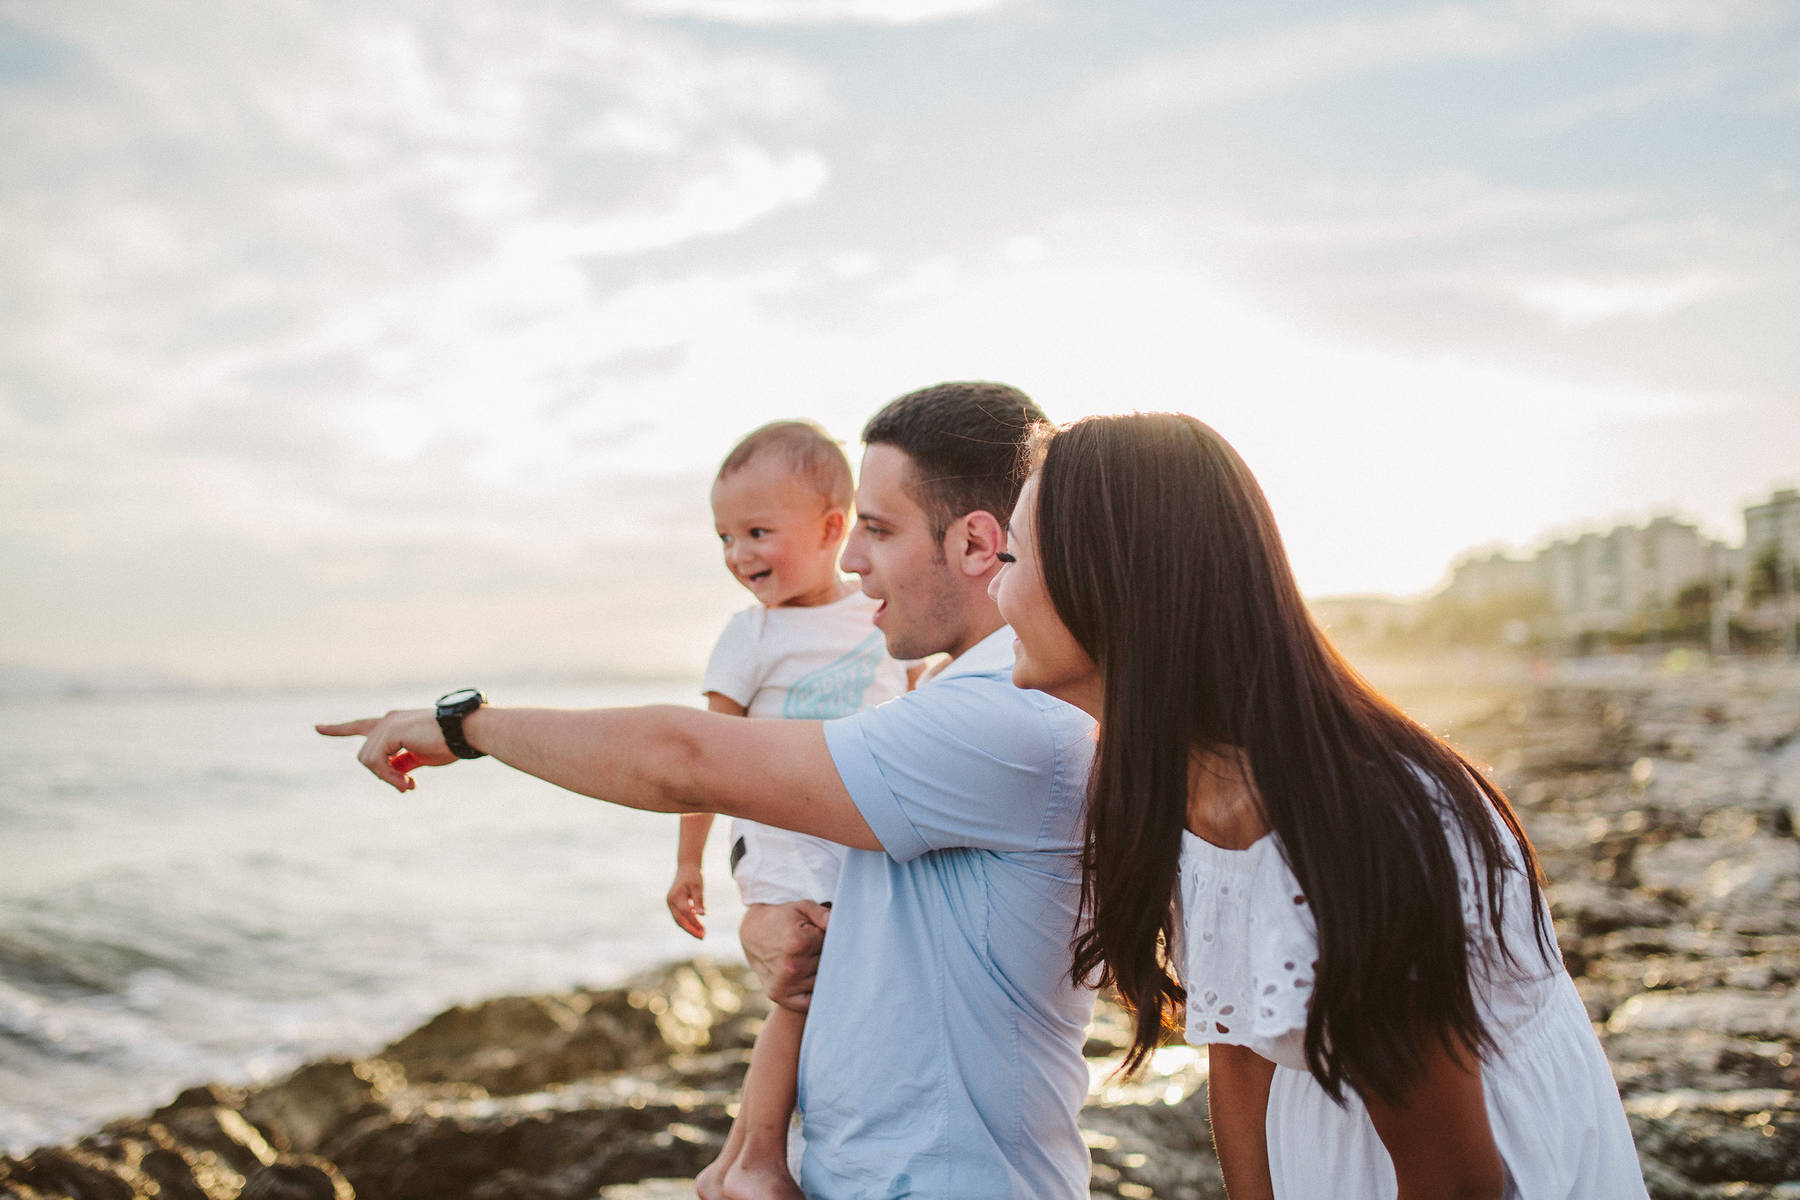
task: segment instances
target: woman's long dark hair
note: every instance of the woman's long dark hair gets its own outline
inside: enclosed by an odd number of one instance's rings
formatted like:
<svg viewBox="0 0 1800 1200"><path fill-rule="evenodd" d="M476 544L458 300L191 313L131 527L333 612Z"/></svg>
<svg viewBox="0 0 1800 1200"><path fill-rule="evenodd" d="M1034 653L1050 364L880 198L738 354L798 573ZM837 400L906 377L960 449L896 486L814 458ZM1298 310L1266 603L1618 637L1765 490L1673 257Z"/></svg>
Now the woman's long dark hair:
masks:
<svg viewBox="0 0 1800 1200"><path fill-rule="evenodd" d="M1493 1048L1474 997L1453 837L1485 877L1484 914L1500 940L1507 848L1497 813L1535 881L1538 861L1505 797L1457 752L1404 715L1353 670L1318 629L1303 603L1267 502L1248 468L1223 438L1190 415L1138 414L1078 421L1040 445L1034 529L1053 608L1103 675L1104 709L1088 799L1081 900L1084 919L1074 943L1074 978L1114 986L1136 1015L1135 1033L1123 1069L1135 1070L1171 1027L1185 994L1170 960L1179 859L1194 751L1240 752L1265 819L1311 906L1320 945L1304 1042L1307 1065L1327 1093L1342 1101L1344 1084L1396 1101L1408 1090L1433 1042L1483 1053ZM1533 914L1544 944L1541 898L1531 889Z"/></svg>

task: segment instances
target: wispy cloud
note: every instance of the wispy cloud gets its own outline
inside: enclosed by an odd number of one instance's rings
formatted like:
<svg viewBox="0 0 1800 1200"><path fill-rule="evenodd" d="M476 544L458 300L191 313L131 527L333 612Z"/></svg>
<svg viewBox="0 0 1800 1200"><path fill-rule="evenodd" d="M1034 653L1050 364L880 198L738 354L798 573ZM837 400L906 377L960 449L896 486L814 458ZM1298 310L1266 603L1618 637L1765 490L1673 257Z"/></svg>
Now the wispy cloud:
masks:
<svg viewBox="0 0 1800 1200"><path fill-rule="evenodd" d="M1319 178L1257 209L1234 207L1216 209L1205 221L1209 229L1234 238L1277 246L1347 250L1394 243L1420 244L1533 230L1566 230L1631 214L1642 202L1627 193L1599 189L1507 184L1464 169L1397 177Z"/></svg>
<svg viewBox="0 0 1800 1200"><path fill-rule="evenodd" d="M704 170L682 181L666 199L652 206L586 221L533 224L516 229L507 236L508 250L529 246L536 252L554 256L621 255L659 249L693 239L735 231L786 206L806 204L816 198L830 175L821 155L805 151L778 156L759 147L739 145L722 148L716 169Z"/></svg>
<svg viewBox="0 0 1800 1200"><path fill-rule="evenodd" d="M623 257L741 230L781 208L813 202L830 174L823 154L793 144L832 105L822 78L785 58L738 49L708 50L687 39L584 19L548 6L459 3L409 22L389 13L295 5L275 13L198 15L177 5L58 6L33 13L40 38L68 48L74 74L61 89L13 90L0 107L0 133L16 153L0 174L1 353L15 365L0 384L42 419L77 408L91 416L155 398L163 412L208 403L254 379L304 382L340 394L382 390L456 335L465 346L538 317L602 302L573 260L587 254Z"/></svg>
<svg viewBox="0 0 1800 1200"><path fill-rule="evenodd" d="M1567 277L1522 281L1514 289L1519 301L1530 308L1545 312L1567 327L1618 319L1651 319L1667 317L1688 308L1746 289L1750 281L1719 272L1699 270L1670 274L1646 274L1606 277Z"/></svg>
<svg viewBox="0 0 1800 1200"><path fill-rule="evenodd" d="M793 25L850 22L895 25L915 24L997 11L1015 5L1018 0L629 0L629 7L642 14L663 17L689 17L745 25Z"/></svg>
<svg viewBox="0 0 1800 1200"><path fill-rule="evenodd" d="M1128 116L1212 106L1329 82L1383 67L1414 62L1496 56L1511 51L1527 33L1504 13L1482 8L1454 6L1382 16L1357 16L1226 39L1200 48L1150 59L1089 86L1084 102L1091 110Z"/></svg>
<svg viewBox="0 0 1800 1200"><path fill-rule="evenodd" d="M1727 81L1729 74L1723 65L1709 63L1701 65L1688 64L1678 70L1661 72L1620 85L1599 88L1571 99L1561 100L1522 116L1517 127L1524 133L1534 136L1562 134L1592 121L1635 113L1646 108L1679 102L1691 103L1716 90Z"/></svg>
<svg viewBox="0 0 1800 1200"><path fill-rule="evenodd" d="M1503 58L1526 49L1601 30L1648 34L1714 34L1778 18L1781 11L1769 0L1723 0L1718 4L1665 0L1502 0L1496 3L1443 5L1375 15L1355 15L1229 37L1198 48L1152 57L1096 81L1085 89L1079 107L1090 113L1124 119L1229 104L1335 82L1386 69L1413 65Z"/></svg>

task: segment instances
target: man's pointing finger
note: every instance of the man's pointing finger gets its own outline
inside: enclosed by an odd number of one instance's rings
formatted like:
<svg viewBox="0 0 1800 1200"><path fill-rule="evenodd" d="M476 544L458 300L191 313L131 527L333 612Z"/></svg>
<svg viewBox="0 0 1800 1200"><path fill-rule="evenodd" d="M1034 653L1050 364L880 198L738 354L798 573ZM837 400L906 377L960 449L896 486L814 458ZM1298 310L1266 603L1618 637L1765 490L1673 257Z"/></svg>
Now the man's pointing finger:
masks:
<svg viewBox="0 0 1800 1200"><path fill-rule="evenodd" d="M314 729L322 735L335 737L354 736L365 736L378 722L379 718L365 718L352 721L334 724L317 724Z"/></svg>

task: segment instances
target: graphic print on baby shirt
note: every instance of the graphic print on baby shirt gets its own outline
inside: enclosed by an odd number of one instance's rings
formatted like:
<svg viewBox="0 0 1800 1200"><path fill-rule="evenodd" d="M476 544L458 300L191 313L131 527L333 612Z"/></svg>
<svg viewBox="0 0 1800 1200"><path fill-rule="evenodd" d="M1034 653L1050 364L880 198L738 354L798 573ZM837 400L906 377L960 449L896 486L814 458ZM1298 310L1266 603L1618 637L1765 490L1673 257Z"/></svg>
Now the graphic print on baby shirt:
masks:
<svg viewBox="0 0 1800 1200"><path fill-rule="evenodd" d="M852 715L862 707L862 697L874 681L879 667L885 655L885 643L881 631L875 630L851 651L835 661L805 674L792 685L786 697L781 714L783 718L821 720Z"/></svg>

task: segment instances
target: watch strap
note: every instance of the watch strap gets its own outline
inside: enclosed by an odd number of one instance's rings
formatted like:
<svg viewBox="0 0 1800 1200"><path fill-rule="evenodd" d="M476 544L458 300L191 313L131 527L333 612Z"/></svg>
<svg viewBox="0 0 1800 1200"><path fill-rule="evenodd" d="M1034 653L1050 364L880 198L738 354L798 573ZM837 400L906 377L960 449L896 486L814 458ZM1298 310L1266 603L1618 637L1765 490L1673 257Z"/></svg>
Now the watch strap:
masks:
<svg viewBox="0 0 1800 1200"><path fill-rule="evenodd" d="M448 749L460 759L472 759L486 756L484 752L477 750L468 743L463 731L463 719L480 708L485 702L485 697L477 691L472 693L452 693L440 699L436 709L436 718ZM459 695L463 698L453 703L445 703L453 697Z"/></svg>

